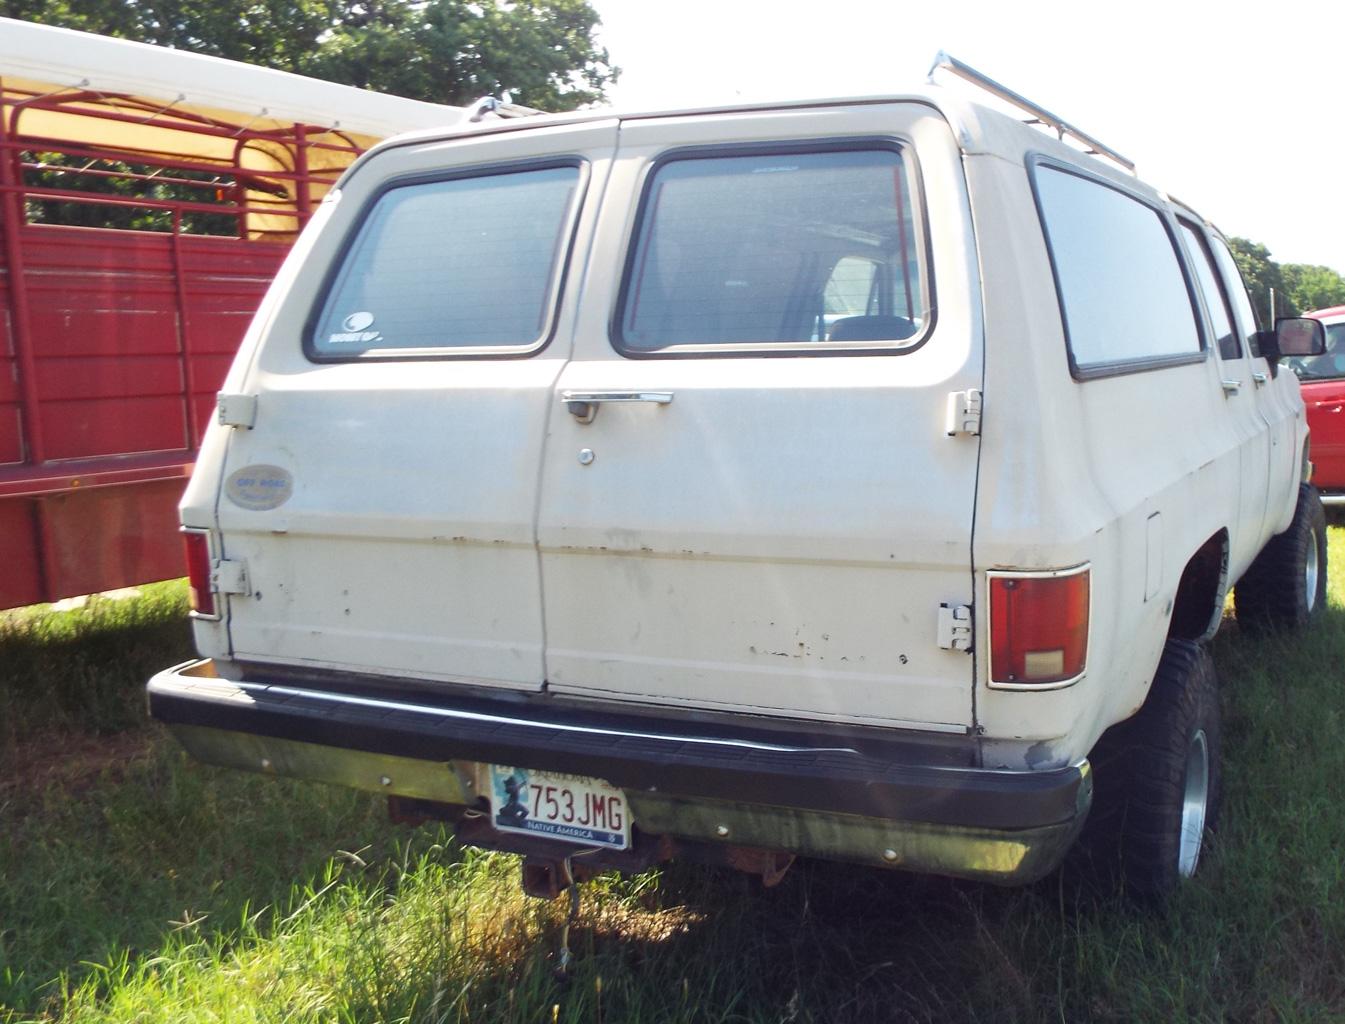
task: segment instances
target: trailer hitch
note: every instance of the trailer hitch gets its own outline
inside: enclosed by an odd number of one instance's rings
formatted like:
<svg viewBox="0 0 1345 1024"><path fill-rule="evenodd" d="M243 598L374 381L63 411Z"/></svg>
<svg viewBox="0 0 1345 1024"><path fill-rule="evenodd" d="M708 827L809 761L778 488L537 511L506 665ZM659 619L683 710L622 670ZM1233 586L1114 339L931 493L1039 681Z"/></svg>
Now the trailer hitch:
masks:
<svg viewBox="0 0 1345 1024"><path fill-rule="evenodd" d="M570 858L550 858L528 854L523 860L521 871L522 890L530 896L551 900L575 884Z"/></svg>

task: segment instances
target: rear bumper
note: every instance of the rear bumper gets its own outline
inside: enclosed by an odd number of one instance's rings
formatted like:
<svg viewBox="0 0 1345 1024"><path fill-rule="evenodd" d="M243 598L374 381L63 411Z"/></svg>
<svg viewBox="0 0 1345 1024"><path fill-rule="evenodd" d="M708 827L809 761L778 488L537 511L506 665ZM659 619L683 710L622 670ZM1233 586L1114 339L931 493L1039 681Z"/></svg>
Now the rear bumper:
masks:
<svg viewBox="0 0 1345 1024"><path fill-rule="evenodd" d="M1050 871L1070 847L1087 812L1092 790L1088 763L1030 773L971 768L946 752L874 739L875 729L858 742L842 734L818 736L754 725L736 730L699 723L518 699L391 694L376 684L335 688L261 680L234 682L216 678L211 662L197 661L163 671L148 683L151 714L169 726L191 754L209 763L322 781L465 809L477 804L482 766L494 763L599 777L625 790L637 831L646 837L764 849L1013 884L1031 881Z"/></svg>

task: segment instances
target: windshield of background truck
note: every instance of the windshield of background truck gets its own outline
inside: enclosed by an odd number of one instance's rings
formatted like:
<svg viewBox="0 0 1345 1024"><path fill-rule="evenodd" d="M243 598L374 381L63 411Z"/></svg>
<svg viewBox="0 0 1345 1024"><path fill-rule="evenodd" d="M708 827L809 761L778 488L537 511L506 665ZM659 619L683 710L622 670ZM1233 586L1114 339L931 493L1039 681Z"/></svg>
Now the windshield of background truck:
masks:
<svg viewBox="0 0 1345 1024"><path fill-rule="evenodd" d="M490 349L524 351L541 345L549 332L555 293L582 171L572 165L405 184L386 190L372 203L347 250L309 339L311 353L321 358L430 354L437 350Z"/></svg>
<svg viewBox="0 0 1345 1024"><path fill-rule="evenodd" d="M1323 355L1287 358L1283 361L1303 381L1324 380L1345 378L1345 322L1326 325L1326 349Z"/></svg>

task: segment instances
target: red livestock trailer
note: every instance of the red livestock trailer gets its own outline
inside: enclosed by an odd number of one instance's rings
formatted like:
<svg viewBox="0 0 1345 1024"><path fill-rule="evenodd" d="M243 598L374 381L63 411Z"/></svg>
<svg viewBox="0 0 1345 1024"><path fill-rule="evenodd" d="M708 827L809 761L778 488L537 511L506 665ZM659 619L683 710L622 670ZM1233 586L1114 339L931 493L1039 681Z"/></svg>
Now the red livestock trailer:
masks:
<svg viewBox="0 0 1345 1024"><path fill-rule="evenodd" d="M462 110L391 97L198 55L0 18L0 609L182 575L176 506L232 355L290 244L343 169L369 145L397 131L454 123Z"/></svg>

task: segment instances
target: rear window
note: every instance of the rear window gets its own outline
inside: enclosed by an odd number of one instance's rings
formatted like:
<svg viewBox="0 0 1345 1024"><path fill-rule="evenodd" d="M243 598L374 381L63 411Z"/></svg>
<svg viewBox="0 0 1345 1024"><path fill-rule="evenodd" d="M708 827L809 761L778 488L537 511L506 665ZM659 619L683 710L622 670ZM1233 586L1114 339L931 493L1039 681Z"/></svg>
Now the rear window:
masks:
<svg viewBox="0 0 1345 1024"><path fill-rule="evenodd" d="M922 271L920 232L907 163L898 147L885 146L816 152L784 152L678 157L658 165L646 186L639 223L627 267L618 316L617 347L628 354L872 348L889 350L911 348L928 322L928 286Z"/></svg>
<svg viewBox="0 0 1345 1024"><path fill-rule="evenodd" d="M1202 341L1192 296L1165 218L1157 209L1109 184L1039 163L1035 169L1035 188L1056 281L1071 356L1078 377L1096 376L1203 358Z"/></svg>
<svg viewBox="0 0 1345 1024"><path fill-rule="evenodd" d="M326 358L470 353L482 350L526 351L541 345L549 333L564 251L570 235L581 172L579 166L562 166L407 184L390 188L375 200L346 250L310 337L311 354Z"/></svg>

